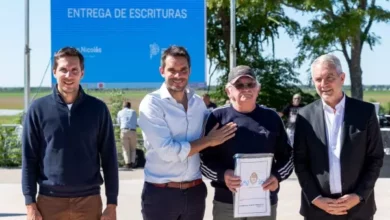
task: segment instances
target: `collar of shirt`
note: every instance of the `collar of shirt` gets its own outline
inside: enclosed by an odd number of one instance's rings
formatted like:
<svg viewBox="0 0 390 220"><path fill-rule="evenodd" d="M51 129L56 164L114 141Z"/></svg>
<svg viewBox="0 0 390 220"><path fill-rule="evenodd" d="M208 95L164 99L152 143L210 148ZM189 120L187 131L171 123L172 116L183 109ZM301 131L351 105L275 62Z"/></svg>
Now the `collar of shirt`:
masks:
<svg viewBox="0 0 390 220"><path fill-rule="evenodd" d="M334 110L331 106L330 106L326 104L324 100L322 98L321 100L323 104L323 110L328 112L335 113L340 113L344 110L345 106L345 93L343 93L343 97L339 103L337 104L336 105Z"/></svg>
<svg viewBox="0 0 390 220"><path fill-rule="evenodd" d="M164 83L159 89L147 95L141 103L139 109L139 118L138 122L139 126L143 132L144 145L147 150L146 161L144 172L144 177L146 182L155 183L160 183L190 181L202 178L200 171L200 161L199 154L188 156L191 149L190 142L198 139L202 136L203 128L203 123L208 112L203 101L194 91L187 88L185 91L188 97L188 108L185 112L183 106L172 97Z"/></svg>
<svg viewBox="0 0 390 220"><path fill-rule="evenodd" d="M164 82L160 88L160 95L161 99L171 99L175 100L174 99L168 90L168 89L165 83ZM189 88L189 86L187 86L184 91L186 93L187 97L188 101L189 100L194 96L195 92L193 89Z"/></svg>

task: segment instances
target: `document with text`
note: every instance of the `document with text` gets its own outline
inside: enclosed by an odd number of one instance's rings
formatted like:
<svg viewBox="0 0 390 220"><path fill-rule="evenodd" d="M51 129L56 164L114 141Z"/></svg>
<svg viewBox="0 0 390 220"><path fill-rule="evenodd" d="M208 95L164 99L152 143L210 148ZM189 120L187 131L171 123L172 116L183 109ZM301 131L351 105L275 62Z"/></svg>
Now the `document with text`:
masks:
<svg viewBox="0 0 390 220"><path fill-rule="evenodd" d="M241 186L234 195L234 218L245 217L254 217L269 216L271 215L270 192L263 190L262 184L269 178L271 171L273 156L273 154L235 154L235 175L241 177Z"/></svg>

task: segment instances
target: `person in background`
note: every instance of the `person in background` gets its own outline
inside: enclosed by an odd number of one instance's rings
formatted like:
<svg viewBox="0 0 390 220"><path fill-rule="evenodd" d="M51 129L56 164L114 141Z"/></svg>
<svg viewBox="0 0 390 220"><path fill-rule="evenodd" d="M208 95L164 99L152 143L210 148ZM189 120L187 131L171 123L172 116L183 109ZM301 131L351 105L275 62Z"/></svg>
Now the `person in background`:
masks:
<svg viewBox="0 0 390 220"><path fill-rule="evenodd" d="M210 111L218 107L217 106L215 103L211 102L209 94L208 95L207 93L203 95L203 100L208 110L210 110Z"/></svg>
<svg viewBox="0 0 390 220"><path fill-rule="evenodd" d="M131 103L126 100L123 104L123 109L118 112L117 117L117 122L120 127L120 136L125 164L125 168L130 169L135 168L136 151L137 145L137 135L136 131L137 125L137 114L131 107Z"/></svg>
<svg viewBox="0 0 390 220"><path fill-rule="evenodd" d="M286 116L285 117L287 118L286 125L286 131L292 146L293 146L294 138L295 127L295 123L298 112L298 110L304 106L305 105L301 103L302 99L300 94L294 94L292 100L292 102L285 107L282 112L279 113L280 117Z"/></svg>
<svg viewBox="0 0 390 220"><path fill-rule="evenodd" d="M142 132L146 149L145 182L141 197L143 220L203 220L205 210L207 191L206 186L202 180L200 169L200 161L198 152L208 147L216 146L233 137L236 128L233 122L219 129L213 128L206 137L202 137L204 120L209 113L203 101L193 90L188 87L188 82L191 70L190 56L185 48L180 46L171 46L164 51L161 58L160 72L165 81L159 89L145 96L140 104L138 122Z"/></svg>
<svg viewBox="0 0 390 220"><path fill-rule="evenodd" d="M83 220L87 219L94 220L115 220L119 184L117 154L114 136L113 126L109 111L105 103L85 93L80 85L80 81L84 75L84 57L76 48L64 47L55 54L54 59L53 70L57 83L53 88L52 94L38 99L32 103L26 115L23 125L22 152L22 189L27 209L27 219L44 220L54 219L59 220ZM104 182L99 169L103 168L107 206L102 214L102 200L100 194L100 186ZM37 199L37 183L39 187L39 194Z"/></svg>
<svg viewBox="0 0 390 220"><path fill-rule="evenodd" d="M274 154L270 177L262 185L264 190L270 190L271 210L271 216L247 218L253 220L275 220L276 218L279 186L280 182L288 178L293 171L292 147L289 143L288 138L281 119L275 111L256 104L256 100L260 90L260 86L252 69L247 66L237 66L231 70L228 76L228 83L226 86L226 93L231 101L231 105L226 105L213 110L206 121L205 132L206 136L216 125L221 126L232 122L236 123L238 128L235 136L231 139L213 148L206 148L200 152L201 164L201 170L204 176L212 180L211 184L215 189L213 212L213 220L234 220L233 214L233 194L240 186L241 182L240 177L234 176L234 168L235 166L234 155L238 153L270 153ZM243 220L246 218L240 218L237 220Z"/></svg>
<svg viewBox="0 0 390 220"><path fill-rule="evenodd" d="M317 93L322 98L300 109L297 117L294 144L294 161L296 174L302 189L300 214L307 220L372 220L376 210L374 186L379 176L383 163L384 153L382 140L374 105L366 102L348 97L343 91L343 86L346 74L342 71L340 60L332 54L328 54L318 57L311 66L312 77Z"/></svg>

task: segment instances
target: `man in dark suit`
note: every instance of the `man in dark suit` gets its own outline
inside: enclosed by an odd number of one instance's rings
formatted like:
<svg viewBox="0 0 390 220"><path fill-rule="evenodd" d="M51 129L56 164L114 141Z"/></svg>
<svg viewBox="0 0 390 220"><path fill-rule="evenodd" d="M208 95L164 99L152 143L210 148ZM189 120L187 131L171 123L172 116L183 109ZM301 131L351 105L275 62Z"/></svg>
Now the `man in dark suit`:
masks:
<svg viewBox="0 0 390 220"><path fill-rule="evenodd" d="M384 150L374 105L362 101L347 97L342 90L345 77L339 60L336 56L328 54L321 56L314 61L311 67L312 76L317 92L322 99L316 101L301 109L297 117L294 144L294 157L295 171L302 189L301 207L300 212L307 220L372 220L376 210L374 195L374 187L383 163Z"/></svg>

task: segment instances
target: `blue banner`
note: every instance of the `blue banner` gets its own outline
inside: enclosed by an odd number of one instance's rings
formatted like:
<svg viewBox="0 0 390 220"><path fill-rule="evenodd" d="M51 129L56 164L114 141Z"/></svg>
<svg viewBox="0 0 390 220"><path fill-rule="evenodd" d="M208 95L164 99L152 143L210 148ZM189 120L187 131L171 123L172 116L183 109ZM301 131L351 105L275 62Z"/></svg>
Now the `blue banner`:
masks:
<svg viewBox="0 0 390 220"><path fill-rule="evenodd" d="M192 86L201 87L206 85L206 0L200 0L68 0L64 1L51 0L51 46L53 54L64 46L72 46L78 48L85 57L85 76L82 81L82 85L89 88L152 88L159 87L164 80L159 72L160 60L162 52L171 45L177 45L184 46L189 51L191 58L191 71L190 82ZM54 77L51 82L55 83Z"/></svg>

